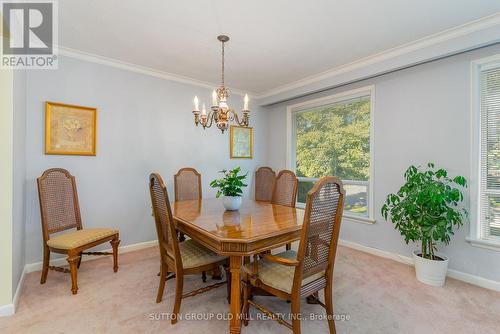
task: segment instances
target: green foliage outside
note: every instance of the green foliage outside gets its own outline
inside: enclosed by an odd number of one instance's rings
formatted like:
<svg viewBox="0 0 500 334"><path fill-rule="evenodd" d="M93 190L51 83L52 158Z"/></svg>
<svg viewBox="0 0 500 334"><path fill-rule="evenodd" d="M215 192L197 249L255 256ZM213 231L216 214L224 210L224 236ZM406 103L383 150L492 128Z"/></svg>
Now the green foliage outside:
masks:
<svg viewBox="0 0 500 334"><path fill-rule="evenodd" d="M370 126L370 103L368 97L348 103L344 103L310 110L298 113L296 117L296 150L297 172L298 176L319 178L328 175L336 175L342 179L357 180L368 180L369 176L370 146L369 134Z"/></svg>
<svg viewBox="0 0 500 334"><path fill-rule="evenodd" d="M454 234L453 229L461 226L468 213L465 209L459 206L463 199L462 189L468 186L466 180L462 175L450 179L446 170L442 169L435 170L433 163L428 163L426 171L411 165L404 174L406 182L396 194L389 194L381 210L382 215L386 220L389 215L395 227L404 238L406 243L420 241L422 258L435 260L435 242L440 241L447 245L452 240L450 236Z"/></svg>
<svg viewBox="0 0 500 334"><path fill-rule="evenodd" d="M296 127L296 164L297 176L302 177L318 178L329 175L335 175L344 180L369 180L370 158L370 97L364 97L341 103L320 107L297 113L295 117ZM359 214L366 214L367 210L366 186L364 192L360 190L347 198L345 210ZM313 182L300 181L298 192L298 201L304 204L308 191L313 187Z"/></svg>
<svg viewBox="0 0 500 334"><path fill-rule="evenodd" d="M232 170L223 170L219 172L224 174L224 178L213 180L209 185L214 188L218 188L216 195L218 199L220 195L229 196L241 196L243 192L242 188L248 186L242 182L246 179L248 173L242 175L238 175L242 168L237 167Z"/></svg>

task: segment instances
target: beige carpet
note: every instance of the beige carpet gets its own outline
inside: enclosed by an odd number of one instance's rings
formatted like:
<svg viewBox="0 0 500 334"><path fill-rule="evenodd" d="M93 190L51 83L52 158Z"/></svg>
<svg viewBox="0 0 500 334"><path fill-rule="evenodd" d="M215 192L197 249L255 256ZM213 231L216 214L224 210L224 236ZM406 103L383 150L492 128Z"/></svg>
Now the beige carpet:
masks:
<svg viewBox="0 0 500 334"><path fill-rule="evenodd" d="M228 322L223 320L182 320L172 327L166 317L173 307L174 281L168 281L163 302L156 305L155 300L158 283L159 260L156 247L124 254L120 257L120 271L114 275L110 257L82 263L79 273L79 293L75 297L70 294L70 275L51 271L44 287L39 284L39 272L28 274L17 312L14 316L0 319L0 333L202 333L219 334L228 332ZM345 316L348 320L335 322L339 333L500 333L500 293L480 288L448 278L445 288L430 287L417 282L411 267L350 249L341 246L338 252L335 274L334 303L336 313ZM183 300L181 311L185 316L209 314L225 315L229 309L225 298L226 290L224 286L210 292ZM271 320L257 319L257 312L252 310L251 315L255 318L248 327L242 327L242 333L292 333L287 328ZM302 333L329 333L326 320L302 320ZM267 297L259 297L260 302L267 303L277 312L289 312L289 304ZM319 305L307 305L304 300L302 311L305 314L323 315L324 311ZM186 290L203 285L199 276L191 276L184 285Z"/></svg>

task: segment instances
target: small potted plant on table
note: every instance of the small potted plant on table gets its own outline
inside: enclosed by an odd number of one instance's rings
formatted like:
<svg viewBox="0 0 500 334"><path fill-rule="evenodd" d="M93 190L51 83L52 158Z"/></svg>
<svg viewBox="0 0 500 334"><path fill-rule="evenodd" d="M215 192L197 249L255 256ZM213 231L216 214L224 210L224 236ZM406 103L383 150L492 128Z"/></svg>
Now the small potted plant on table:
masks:
<svg viewBox="0 0 500 334"><path fill-rule="evenodd" d="M240 208L242 201L242 188L248 186L242 182L246 179L248 173L243 175L239 175L241 168L237 167L231 170L223 170L220 172L224 174L224 178L213 180L209 185L214 188L218 188L216 196L218 198L223 194L223 204L226 210L232 211L237 210Z"/></svg>
<svg viewBox="0 0 500 334"><path fill-rule="evenodd" d="M382 215L386 220L389 215L396 228L404 238L406 243L420 241L421 245L420 249L413 252L417 280L430 285L440 286L444 285L448 264L448 257L436 252L436 242L440 241L447 245L450 241L450 236L454 234L453 229L459 227L463 224L463 220L468 214L466 210L458 205L463 201L463 195L461 189L467 186L466 179L461 175L450 179L446 170L442 169L436 170L433 163L429 163L426 171L411 165L404 174L406 182L396 194L389 194L381 210Z"/></svg>

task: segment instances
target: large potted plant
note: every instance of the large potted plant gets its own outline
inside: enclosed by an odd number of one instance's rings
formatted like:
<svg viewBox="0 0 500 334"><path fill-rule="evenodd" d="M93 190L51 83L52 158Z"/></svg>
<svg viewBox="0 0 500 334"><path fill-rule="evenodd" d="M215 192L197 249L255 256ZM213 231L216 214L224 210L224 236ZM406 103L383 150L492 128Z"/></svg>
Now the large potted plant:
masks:
<svg viewBox="0 0 500 334"><path fill-rule="evenodd" d="M242 182L246 179L248 173L243 175L239 175L241 168L237 167L231 170L225 170L219 171L224 174L224 178L213 180L209 185L214 188L218 188L216 195L217 199L223 194L223 204L226 210L232 211L240 208L242 201L242 188L248 186Z"/></svg>
<svg viewBox="0 0 500 334"><path fill-rule="evenodd" d="M429 163L426 170L411 165L404 174L406 182L396 194L389 194L381 210L382 215L386 220L389 216L395 227L402 235L406 243L421 241L421 248L412 252L415 265L417 279L424 283L437 286L442 286L445 280L448 266L448 257L443 254L436 252L436 243L441 242L447 245L450 241L454 228L460 227L468 213L460 204L463 200L462 189L468 186L466 180L463 176L457 176L453 178L448 177L447 171L443 169L436 170L433 163Z"/></svg>

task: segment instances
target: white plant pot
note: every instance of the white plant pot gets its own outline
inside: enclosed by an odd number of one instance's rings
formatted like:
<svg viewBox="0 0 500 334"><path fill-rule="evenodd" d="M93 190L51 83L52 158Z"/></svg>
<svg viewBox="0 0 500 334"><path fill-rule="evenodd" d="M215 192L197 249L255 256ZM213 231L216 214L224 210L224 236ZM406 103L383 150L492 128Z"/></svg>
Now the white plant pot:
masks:
<svg viewBox="0 0 500 334"><path fill-rule="evenodd" d="M442 254L436 253L434 254L444 260L432 260L426 259L420 256L421 251L417 250L413 252L413 256L415 267L417 280L423 283L434 286L443 286L445 282L447 271L449 259Z"/></svg>
<svg viewBox="0 0 500 334"><path fill-rule="evenodd" d="M226 210L230 211L234 211L239 209L242 203L242 197L240 196L224 196L223 199L223 204Z"/></svg>

